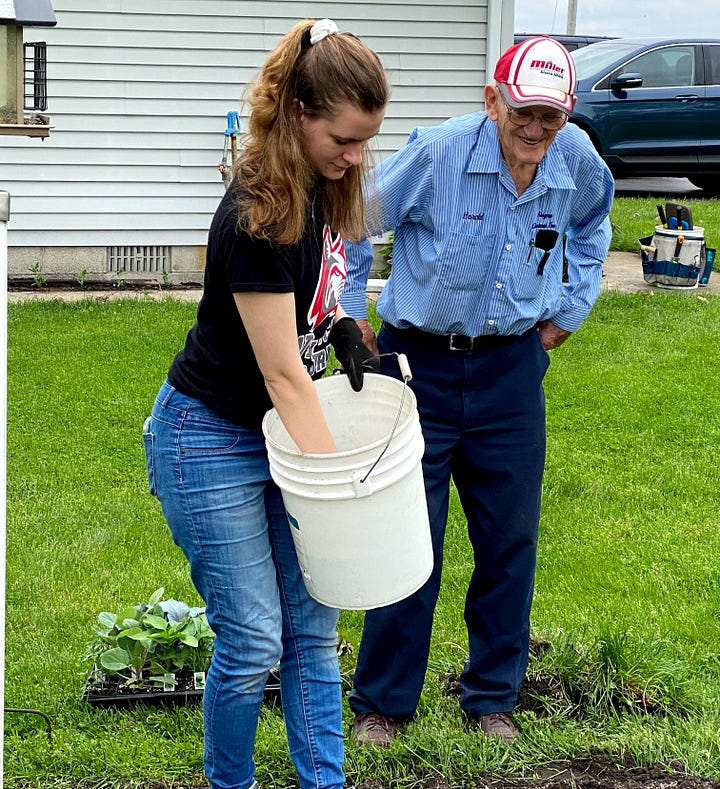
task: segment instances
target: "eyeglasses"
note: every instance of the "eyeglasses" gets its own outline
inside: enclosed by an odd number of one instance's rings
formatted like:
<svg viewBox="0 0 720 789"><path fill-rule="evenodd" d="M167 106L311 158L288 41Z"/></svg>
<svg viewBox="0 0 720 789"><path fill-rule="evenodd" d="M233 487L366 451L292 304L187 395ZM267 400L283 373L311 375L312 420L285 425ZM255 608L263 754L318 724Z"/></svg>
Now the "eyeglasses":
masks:
<svg viewBox="0 0 720 789"><path fill-rule="evenodd" d="M562 128L568 120L568 115L563 112L553 112L537 115L529 108L517 108L509 106L503 99L508 116L509 121L514 125L518 127L524 127L529 125L536 120L539 120L543 129L548 130L558 130Z"/></svg>

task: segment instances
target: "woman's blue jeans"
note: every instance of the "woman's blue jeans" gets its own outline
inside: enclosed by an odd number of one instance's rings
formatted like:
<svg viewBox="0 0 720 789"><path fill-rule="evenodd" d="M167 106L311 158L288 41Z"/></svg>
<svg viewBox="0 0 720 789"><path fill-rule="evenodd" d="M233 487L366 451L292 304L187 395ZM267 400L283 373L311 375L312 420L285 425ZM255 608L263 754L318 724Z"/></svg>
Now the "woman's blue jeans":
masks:
<svg viewBox="0 0 720 789"><path fill-rule="evenodd" d="M193 582L205 601L209 623L216 634L215 651L207 679L203 703L205 735L204 756L206 775L213 789L247 789L253 785L255 769L253 754L260 708L269 671L280 660L281 695L290 751L302 789L340 787L344 784L341 691L337 654L337 611L312 600L304 586L280 492L271 479L262 431L240 427L222 418L195 399L183 395L165 381L143 430L150 490L158 498L174 539L189 560Z"/></svg>

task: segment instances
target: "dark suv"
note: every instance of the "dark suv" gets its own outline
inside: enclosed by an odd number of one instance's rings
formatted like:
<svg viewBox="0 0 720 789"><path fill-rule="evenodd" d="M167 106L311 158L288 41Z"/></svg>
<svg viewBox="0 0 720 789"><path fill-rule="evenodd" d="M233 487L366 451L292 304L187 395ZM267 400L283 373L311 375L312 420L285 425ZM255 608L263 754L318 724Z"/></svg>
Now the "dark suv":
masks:
<svg viewBox="0 0 720 789"><path fill-rule="evenodd" d="M593 44L572 52L577 69L577 103L570 119L585 131L617 177L640 176L687 177L700 188L716 191L720 185L720 39L639 39L617 39Z"/></svg>
<svg viewBox="0 0 720 789"><path fill-rule="evenodd" d="M612 40L612 37L602 36L563 34L546 34L563 44L568 51L572 51L600 41ZM539 35L547 35L545 34L533 34L523 33L514 35L514 43L518 43L529 38Z"/></svg>

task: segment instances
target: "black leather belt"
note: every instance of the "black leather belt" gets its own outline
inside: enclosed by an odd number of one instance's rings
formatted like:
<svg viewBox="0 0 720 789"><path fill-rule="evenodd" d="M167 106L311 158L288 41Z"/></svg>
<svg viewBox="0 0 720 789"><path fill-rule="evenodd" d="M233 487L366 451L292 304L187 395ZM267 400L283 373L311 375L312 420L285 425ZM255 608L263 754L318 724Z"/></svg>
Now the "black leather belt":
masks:
<svg viewBox="0 0 720 789"><path fill-rule="evenodd" d="M447 335L437 334L425 331L415 327L399 328L384 322L384 327L393 333L411 343L427 349L460 352L469 352L485 350L510 343L518 339L522 335L482 335L475 337L452 333Z"/></svg>

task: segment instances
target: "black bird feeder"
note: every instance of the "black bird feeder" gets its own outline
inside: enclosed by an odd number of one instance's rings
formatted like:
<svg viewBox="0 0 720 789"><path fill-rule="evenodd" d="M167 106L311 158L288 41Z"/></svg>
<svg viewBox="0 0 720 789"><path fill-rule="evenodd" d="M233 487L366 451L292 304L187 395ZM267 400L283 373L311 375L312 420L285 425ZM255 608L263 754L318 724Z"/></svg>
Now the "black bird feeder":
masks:
<svg viewBox="0 0 720 789"><path fill-rule="evenodd" d="M47 109L47 50L45 42L24 42L23 29L29 26L54 26L57 22L50 0L0 0L0 134L7 134L45 138L50 134L50 118L44 114Z"/></svg>

